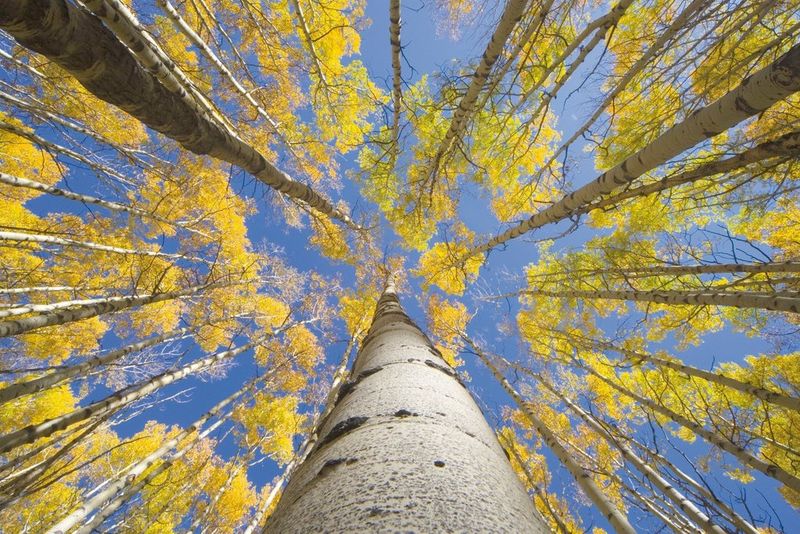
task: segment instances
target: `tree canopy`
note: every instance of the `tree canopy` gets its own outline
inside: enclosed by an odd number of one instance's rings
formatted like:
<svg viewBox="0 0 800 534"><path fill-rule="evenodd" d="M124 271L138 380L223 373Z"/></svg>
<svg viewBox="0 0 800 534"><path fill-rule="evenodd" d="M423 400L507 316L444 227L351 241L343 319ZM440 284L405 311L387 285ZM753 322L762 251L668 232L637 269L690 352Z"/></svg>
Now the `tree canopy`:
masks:
<svg viewBox="0 0 800 534"><path fill-rule="evenodd" d="M556 532L629 531L790 532L800 505L800 5L793 1L625 0L433 0L429 2L326 0L0 0L0 523L4 532L177 532L251 532L261 528L312 437L367 330L387 278L393 277L407 309L481 404L537 509Z"/></svg>

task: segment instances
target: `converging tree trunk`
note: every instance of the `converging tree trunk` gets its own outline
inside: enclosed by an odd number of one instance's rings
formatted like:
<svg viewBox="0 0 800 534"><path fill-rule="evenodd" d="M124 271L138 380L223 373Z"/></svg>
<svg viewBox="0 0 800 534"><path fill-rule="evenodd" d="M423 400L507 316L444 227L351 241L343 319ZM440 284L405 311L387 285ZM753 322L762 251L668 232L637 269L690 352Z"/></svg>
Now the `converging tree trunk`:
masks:
<svg viewBox="0 0 800 534"><path fill-rule="evenodd" d="M483 415L465 387L425 336L403 311L391 282L380 298L371 328L354 362L350 380L343 385L329 416L319 426L319 441L293 475L265 530L272 532L346 531L479 531L546 532L546 528Z"/></svg>

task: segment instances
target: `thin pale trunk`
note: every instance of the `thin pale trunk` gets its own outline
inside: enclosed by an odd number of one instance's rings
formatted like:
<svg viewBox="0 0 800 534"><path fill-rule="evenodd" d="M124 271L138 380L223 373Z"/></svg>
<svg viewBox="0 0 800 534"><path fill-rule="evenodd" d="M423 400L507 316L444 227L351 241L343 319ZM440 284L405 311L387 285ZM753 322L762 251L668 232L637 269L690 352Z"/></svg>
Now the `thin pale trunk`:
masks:
<svg viewBox="0 0 800 534"><path fill-rule="evenodd" d="M687 484L697 492L707 499L723 512L724 517L739 529L746 534L761 534L761 532L718 497L705 486L696 481L690 476L682 471L671 462L661 455L640 444L634 440L634 443L647 453L652 458L666 467Z"/></svg>
<svg viewBox="0 0 800 534"><path fill-rule="evenodd" d="M401 27L400 0L390 0L389 16L390 24L390 33L391 59L393 74L393 112L392 129L393 155L393 160L396 160L396 156L399 149L400 127L399 128L402 97L401 56L402 50L400 37Z"/></svg>
<svg viewBox="0 0 800 534"><path fill-rule="evenodd" d="M41 292L47 293L48 292L74 292L87 290L86 288L74 286L33 286L31 287L10 288L0 289L0 295L11 295L32 293Z"/></svg>
<svg viewBox="0 0 800 534"><path fill-rule="evenodd" d="M22 445L29 444L82 421L114 412L119 410L167 385L179 380L191 374L205 370L220 362L230 359L243 353L270 338L272 334L268 334L237 348L219 352L177 369L165 372L149 379L129 386L105 398L57 417L49 419L36 425L29 425L19 430L0 436L0 453L6 453Z"/></svg>
<svg viewBox="0 0 800 534"><path fill-rule="evenodd" d="M181 16L175 7L167 0L156 0L178 30L190 40L203 54L206 58L223 76L229 83L267 122L273 131L296 158L291 145L281 133L276 122L269 114L253 97L251 93L237 79L208 45L191 27Z"/></svg>
<svg viewBox="0 0 800 534"><path fill-rule="evenodd" d="M47 481L34 487L33 486L55 462L64 457L75 447L95 431L98 427L106 422L107 418L101 418L89 424L87 428L61 447L52 455L32 468L19 473L13 478L4 480L0 490L0 494L9 496L0 503L0 509L3 509L23 498L42 490L52 484L54 480Z"/></svg>
<svg viewBox="0 0 800 534"><path fill-rule="evenodd" d="M197 329L194 327L174 330L109 352L103 355L93 356L78 364L58 369L41 377L23 382L13 384L0 389L0 404L56 386L76 376L82 376L101 366L109 364L129 354L140 351L161 343L180 339Z"/></svg>
<svg viewBox="0 0 800 534"><path fill-rule="evenodd" d="M788 292L784 295L760 294L745 292L684 291L676 290L634 291L596 290L573 290L557 291L527 290L522 293L562 298L578 298L620 300L636 302L647 302L674 305L709 306L725 306L749 309L759 309L795 313L800 313L800 293Z"/></svg>
<svg viewBox="0 0 800 534"><path fill-rule="evenodd" d="M581 47L578 56L570 64L565 71L548 90L544 91L542 99L536 109L531 115L531 122L538 117L541 112L546 109L549 104L557 95L559 91L567 82L598 44L604 40L607 32L616 25L629 6L633 3L633 0L622 0L607 14L587 26L579 36L575 38L554 63L540 77L532 88L528 90L516 107L520 107L533 94L540 88L547 78L586 38L589 32L597 30L591 40L586 45Z"/></svg>
<svg viewBox="0 0 800 534"><path fill-rule="evenodd" d="M558 334L564 336L568 342L584 347L591 347L614 351L637 363L647 362L663 368L668 368L690 376L699 378L749 394L766 402L782 406L800 412L800 399L753 385L721 374L704 370L678 362L664 359L648 354L623 348L604 341L585 338L576 339L576 337L559 330L554 330Z"/></svg>
<svg viewBox="0 0 800 534"><path fill-rule="evenodd" d="M118 494L123 492L135 483L140 481L140 477L151 467L185 439L196 432L209 420L219 414L256 385L257 379L252 379L250 383L218 403L191 424L182 430L151 453L137 462L128 470L124 472L124 476L118 476L100 492L89 499L49 530L49 534L60 534L65 533L76 527ZM224 422L226 418L223 414L218 423ZM86 525L77 532L83 531L90 526Z"/></svg>
<svg viewBox="0 0 800 534"><path fill-rule="evenodd" d="M603 101L590 118L547 160L542 169L547 168L574 142L583 136L614 100L645 67L652 60L657 57L662 48L680 32L686 28L688 22L708 5L708 0L693 0L673 21L670 25L655 41L614 86L612 90L606 95Z"/></svg>
<svg viewBox="0 0 800 534"><path fill-rule="evenodd" d="M688 518L706 532L718 534L725 534L724 529L717 525L692 502L667 481L660 473L649 465L630 448L612 435L595 418L565 396L540 374L527 370L523 367L508 362L513 368L521 370L536 380L548 390L558 397L561 401L592 429L612 446L617 448L624 459L628 461L660 491L665 495L686 514Z"/></svg>
<svg viewBox="0 0 800 534"><path fill-rule="evenodd" d="M750 117L758 114L794 93L800 90L800 45L796 45L779 59L745 79L739 86L711 104L697 111L665 132L652 142L588 184L567 195L552 205L538 212L525 221L469 251L464 258L486 252L495 247L534 229L568 218L577 210L611 193L618 188L634 181L643 174L664 163L702 141L713 137Z"/></svg>
<svg viewBox="0 0 800 534"><path fill-rule="evenodd" d="M5 241L31 243L39 243L73 247L125 255L134 255L154 257L160 257L177 260L184 260L208 263L205 259L177 254L137 249L131 249L106 245L97 243L63 238L47 235L16 232L0 231L0 241Z"/></svg>
<svg viewBox="0 0 800 534"><path fill-rule="evenodd" d="M522 469L525 476L535 495L541 499L561 534L569 534L569 530L557 512L553 509L546 491L541 488L536 481L534 476L528 464L524 461L512 440L507 440L504 445L504 449L514 456L517 463ZM498 436L502 444L503 437L499 434Z"/></svg>
<svg viewBox="0 0 800 534"><path fill-rule="evenodd" d="M65 324L131 308L178 298L199 293L208 289L219 287L224 284L208 284L180 290L149 295L118 297L110 298L105 302L96 303L65 310L60 310L19 319L0 322L0 338L12 336L50 326Z"/></svg>
<svg viewBox="0 0 800 534"><path fill-rule="evenodd" d="M441 142L437 151L429 167L426 183L435 182L442 162L451 149L454 143L458 142L464 134L469 122L476 111L476 102L495 63L502 52L505 45L516 25L523 15L528 0L507 0L502 16L482 56L480 63L475 71L465 94L461 99L452 117L449 128Z"/></svg>
<svg viewBox="0 0 800 534"><path fill-rule="evenodd" d="M0 130L7 131L30 141L51 153L62 154L96 171L106 175L121 183L131 186L135 185L129 179L110 168L96 161L93 161L85 156L68 148L46 140L32 132L26 130L4 121L0 121Z"/></svg>
<svg viewBox="0 0 800 534"><path fill-rule="evenodd" d="M174 227L178 227L192 233L197 234L210 239L212 237L201 231L193 229L185 224L167 219L142 209L132 206L87 195L72 192L32 180L21 178L0 172L0 182L8 185L30 189L88 204L94 204L112 211L128 213L132 214L144 219L150 219Z"/></svg>
<svg viewBox="0 0 800 534"><path fill-rule="evenodd" d="M24 101L0 90L0 99L36 117L43 122L53 122L94 140L99 143L109 146L136 165L145 169L153 169L151 163L142 159L142 156L158 160L156 156L143 150L121 145L103 136L85 125L78 122L73 118L64 116L48 109L45 104L27 95L31 102ZM48 78L41 73L37 74L42 79Z"/></svg>
<svg viewBox="0 0 800 534"><path fill-rule="evenodd" d="M617 509L593 480L590 473L576 461L546 424L534 414L530 407L508 381L493 364L489 358L471 339L462 335L462 338L487 367L532 425L548 447L560 462L571 474L587 496L618 533L635 534L635 530L631 525L623 512Z"/></svg>
<svg viewBox="0 0 800 534"><path fill-rule="evenodd" d="M520 532L543 532L547 530L494 435L471 396L427 339L402 310L391 283L379 300L370 331L364 340L354 364L351 378L340 390L333 409L319 426L320 439L292 476L274 513L267 522L266 531L283 532L335 531L345 529L353 531L426 531L449 530L456 531L495 530L500 526Z"/></svg>
<svg viewBox="0 0 800 534"><path fill-rule="evenodd" d="M50 59L71 74L90 92L99 98L126 111L146 125L174 140L193 153L202 155L206 154L240 167L267 185L355 229L359 228L348 216L306 185L296 181L270 163L257 151L216 121L210 120L188 103L182 91L173 92L161 83L155 75L141 67L129 49L94 15L64 0L1 0L0 5L0 28L6 30L22 45Z"/></svg>
<svg viewBox="0 0 800 534"><path fill-rule="evenodd" d="M788 487L796 491L800 491L800 479L776 465L757 458L742 447L713 432L708 430L701 425L649 399L635 393L602 375L590 367L581 364L576 362L577 365L624 395L636 401L644 407L667 418L698 435L710 443L731 454L744 464L766 475L779 481Z"/></svg>
<svg viewBox="0 0 800 534"><path fill-rule="evenodd" d="M574 215L584 214L596 209L606 209L614 206L627 199L642 197L678 186L694 182L712 176L740 169L754 163L772 158L797 157L800 153L800 132L794 131L786 134L774 140L762 143L731 157L702 164L691 170L668 176L649 184L625 190L610 197L583 207L575 211Z"/></svg>
<svg viewBox="0 0 800 534"><path fill-rule="evenodd" d="M317 52L315 44L315 40L312 35L303 10L298 0L289 0L291 5L298 20L298 25L300 28L306 45L309 51L311 58L311 62L321 83L327 88L329 85Z"/></svg>

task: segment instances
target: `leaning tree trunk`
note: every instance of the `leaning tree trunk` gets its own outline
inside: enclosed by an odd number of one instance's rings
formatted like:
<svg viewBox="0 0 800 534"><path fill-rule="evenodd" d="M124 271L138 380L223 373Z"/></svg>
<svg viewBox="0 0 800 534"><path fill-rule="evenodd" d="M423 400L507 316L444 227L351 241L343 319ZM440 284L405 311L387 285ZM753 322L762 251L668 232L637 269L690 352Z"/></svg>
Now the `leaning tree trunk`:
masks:
<svg viewBox="0 0 800 534"><path fill-rule="evenodd" d="M242 168L268 186L354 228L359 228L348 216L308 186L295 180L266 160L260 152L240 139L228 128L204 114L172 76L175 72L148 53L147 43L129 19L129 14L121 3L89 2L127 42L123 44L94 14L66 0L0 0L0 27L12 35L21 45L42 55L74 76L86 89L97 97L125 111L149 127L176 141L195 154L211 156ZM149 66L147 70L139 65L137 58ZM131 50L140 52L136 57Z"/></svg>
<svg viewBox="0 0 800 534"><path fill-rule="evenodd" d="M320 424L320 440L292 477L266 528L267 532L462 531L546 532L546 528L474 400L425 335L403 312L391 283L379 300L373 323L353 365L352 377L341 389L331 414Z"/></svg>

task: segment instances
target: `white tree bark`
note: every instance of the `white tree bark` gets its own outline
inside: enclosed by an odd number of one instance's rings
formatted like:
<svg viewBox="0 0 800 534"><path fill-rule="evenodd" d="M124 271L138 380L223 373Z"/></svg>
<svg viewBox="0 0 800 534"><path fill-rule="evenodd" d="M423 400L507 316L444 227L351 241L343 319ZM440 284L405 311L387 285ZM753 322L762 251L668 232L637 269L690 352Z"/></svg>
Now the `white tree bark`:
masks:
<svg viewBox="0 0 800 534"><path fill-rule="evenodd" d="M14 232L0 231L0 241L36 243L50 244L62 246L67 246L113 253L125 255L136 255L167 258L177 260L184 260L195 261L203 263L209 263L205 259L177 254L137 249L139 250L105 245L98 243L56 237L48 235Z"/></svg>
<svg viewBox="0 0 800 534"><path fill-rule="evenodd" d="M733 291L729 292L662 290L653 291L579 290L551 291L537 290L524 290L524 294L539 295L563 298L579 298L621 300L637 302L648 302L673 305L714 306L727 306L739 308L751 308L785 312L790 313L800 313L800 293L789 293L785 295L772 295Z"/></svg>
<svg viewBox="0 0 800 534"><path fill-rule="evenodd" d="M94 417L110 413L123 408L133 402L148 395L165 386L192 374L205 370L222 361L238 356L269 338L273 334L267 334L255 340L230 350L222 351L196 361L174 370L168 371L146 380L127 387L103 399L65 414L34 425L29 425L19 430L0 436L0 453L6 453L22 445L28 444L49 436L74 424Z"/></svg>
<svg viewBox="0 0 800 534"><path fill-rule="evenodd" d="M536 380L555 395L584 422L613 447L617 448L624 459L628 461L660 491L684 512L688 518L705 532L717 534L725 534L725 530L716 524L691 501L679 491L655 469L649 465L624 443L610 434L595 418L565 396L540 374L531 371L507 361L513 368L521 370Z"/></svg>
<svg viewBox="0 0 800 534"><path fill-rule="evenodd" d="M254 379L246 385L218 403L191 424L182 430L148 455L134 463L131 467L112 480L105 488L83 503L58 523L48 530L48 534L65 534L83 522L93 513L99 509L118 494L123 494L141 480L141 476L158 461L192 434L197 432L208 420L219 414L254 386L258 382ZM200 437L196 435L194 439L182 445L179 449L186 449ZM77 532L91 532L91 529L87 530L88 524ZM217 423L221 424L227 416L223 416ZM107 512L112 510L103 510Z"/></svg>
<svg viewBox="0 0 800 534"><path fill-rule="evenodd" d="M587 496L616 531L621 534L635 534L636 532L623 512L617 509L615 505L608 499L592 479L588 470L581 466L564 446L557 437L531 409L530 406L499 371L484 352L478 347L466 336L461 336L471 349L487 367L526 417L548 447L560 462L570 473Z"/></svg>
<svg viewBox="0 0 800 534"><path fill-rule="evenodd" d="M223 123L208 116L187 93L182 85L174 83L177 70L171 61L162 62L134 23L125 19L130 12L117 0L88 0L118 33L113 33L94 15L64 0L0 0L0 28L6 30L22 45L52 60L76 78L89 92L129 113L146 125L174 140L195 154L206 154L240 167L267 185L354 229L361 229L349 216L308 186L295 180L268 161L254 148L243 141ZM150 64L148 71L140 66L136 58ZM134 57L132 50L138 50L142 55ZM125 45L118 39L127 39Z"/></svg>
<svg viewBox="0 0 800 534"><path fill-rule="evenodd" d="M667 418L700 436L708 442L731 454L744 464L777 480L795 491L800 491L800 479L774 464L767 462L756 457L745 449L722 436L705 428L701 425L649 399L635 393L622 386L616 382L605 377L590 367L576 362L577 366L587 371L621 393L638 402L641 406Z"/></svg>
<svg viewBox="0 0 800 534"><path fill-rule="evenodd" d="M393 150L393 158L396 160L399 142L400 132L400 111L402 100L401 56L402 51L400 37L401 27L400 0L390 0L390 11L389 15L390 23L390 33L391 59L393 75L392 97L393 101L392 140L394 144Z"/></svg>
<svg viewBox="0 0 800 534"><path fill-rule="evenodd" d="M39 182L14 176L0 172L0 182L8 185L30 189L84 203L97 205L112 211L132 214L144 219L150 219L170 226L182 228L189 232L211 239L209 235L180 222L170 220L137 207L106 200L88 195L75 193Z"/></svg>
<svg viewBox="0 0 800 534"><path fill-rule="evenodd" d="M161 343L179 339L183 337L196 329L194 326L175 330L111 351L103 355L93 356L82 362L72 366L61 368L38 378L10 385L0 390L0 405L11 400L56 386L73 377L86 374L92 370L103 365L107 365L127 355Z"/></svg>
<svg viewBox="0 0 800 534"><path fill-rule="evenodd" d="M449 128L429 166L426 184L436 180L442 162L454 144L460 140L471 118L477 110L476 103L492 68L502 52L507 40L524 13L528 0L507 0L502 16L484 52L480 62L472 77L470 84L453 114Z"/></svg>
<svg viewBox="0 0 800 534"><path fill-rule="evenodd" d="M469 251L466 257L482 253L532 230L567 218L585 205L596 201L620 187L632 182L646 172L660 165L702 141L710 138L763 111L794 93L800 90L800 43L776 61L746 78L739 86L709 105L695 112L665 132L652 142L594 180L533 215L528 219Z"/></svg>
<svg viewBox="0 0 800 534"><path fill-rule="evenodd" d="M160 302L198 293L213 287L220 287L220 284L207 284L199 286L194 286L182 290L149 295L118 297L110 298L103 302L85 305L65 310L59 310L14 320L0 322L0 338L17 335L44 327L69 323L105 314L143 305Z"/></svg>
<svg viewBox="0 0 800 534"><path fill-rule="evenodd" d="M591 339L577 339L561 331L556 332L565 336L566 341L579 346L596 348L613 351L623 355L637 364L644 362L651 363L659 367L671 369L692 377L696 377L749 394L764 401L800 412L800 399L779 392L773 391L729 377L723 374L704 370L678 362L661 358L648 354L623 348L604 341Z"/></svg>
<svg viewBox="0 0 800 534"><path fill-rule="evenodd" d="M389 285L379 302L368 336L364 340L352 370L352 378L341 388L333 410L320 425L320 440L295 472L266 526L266 531L288 533L300 532L435 531L543 532L547 531L482 413L454 373L401 308L393 287Z"/></svg>

